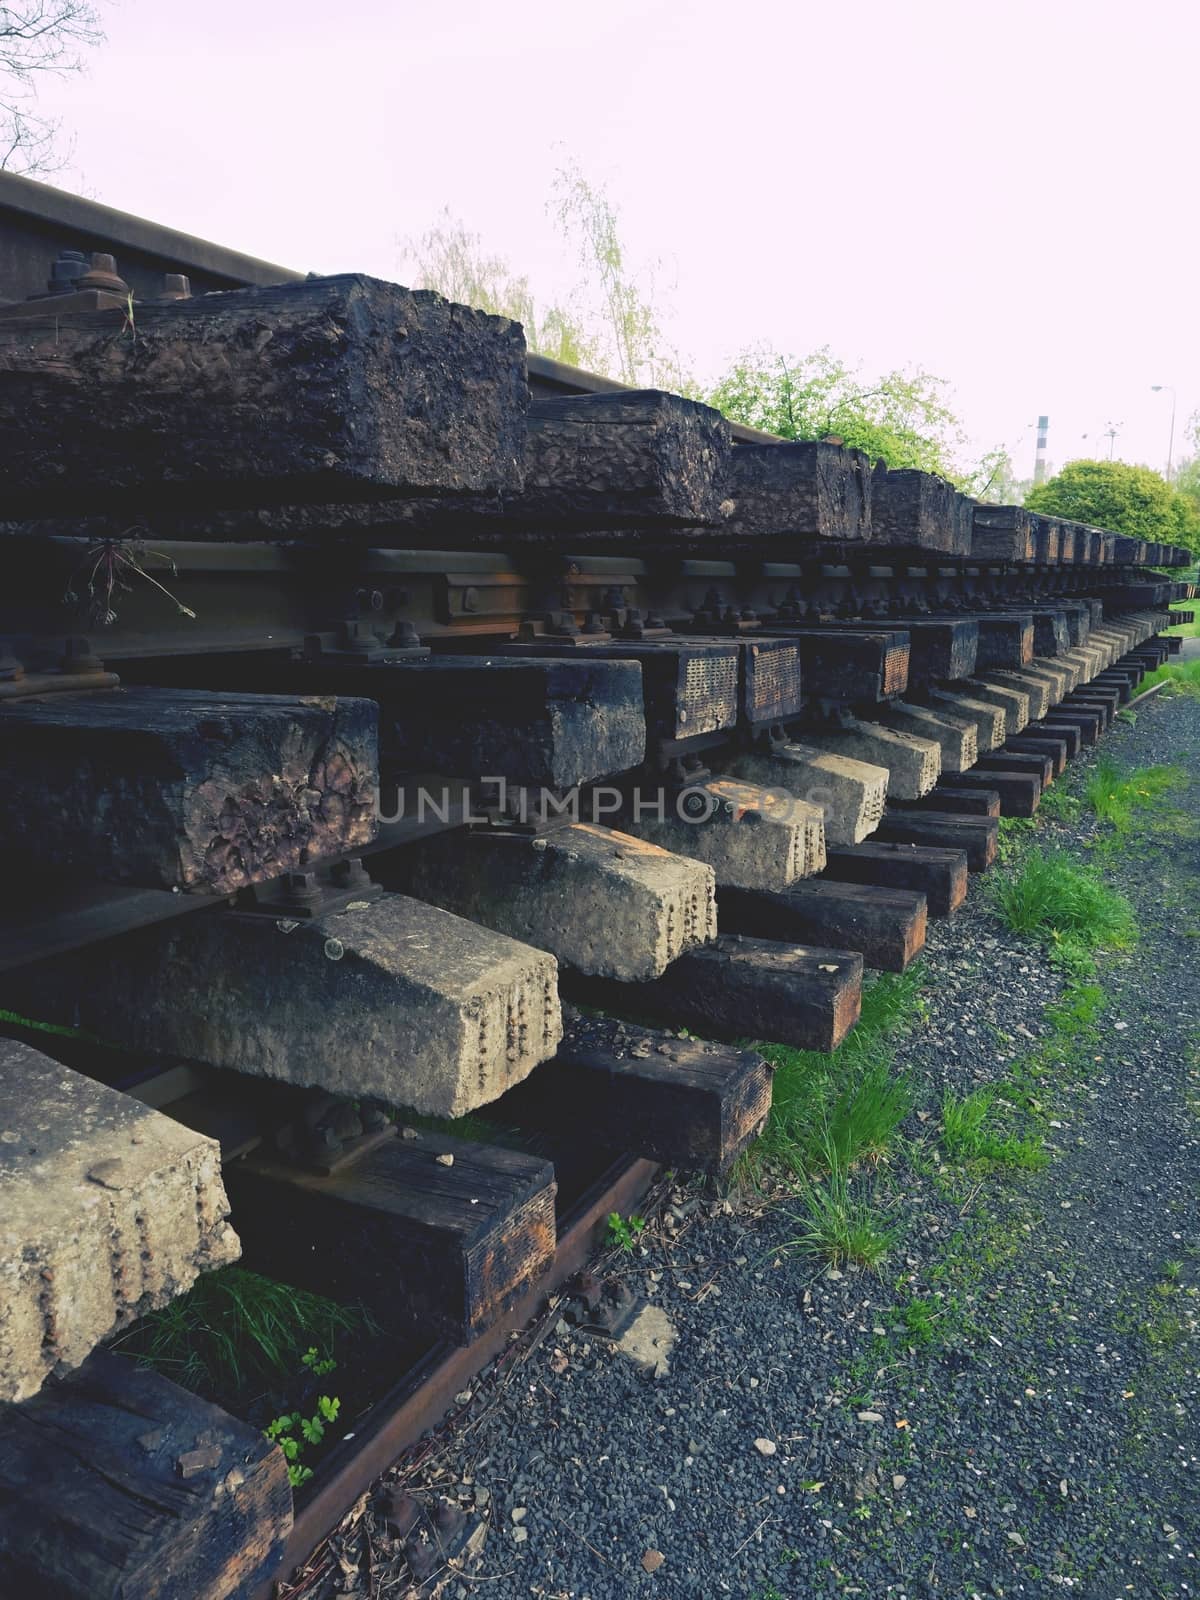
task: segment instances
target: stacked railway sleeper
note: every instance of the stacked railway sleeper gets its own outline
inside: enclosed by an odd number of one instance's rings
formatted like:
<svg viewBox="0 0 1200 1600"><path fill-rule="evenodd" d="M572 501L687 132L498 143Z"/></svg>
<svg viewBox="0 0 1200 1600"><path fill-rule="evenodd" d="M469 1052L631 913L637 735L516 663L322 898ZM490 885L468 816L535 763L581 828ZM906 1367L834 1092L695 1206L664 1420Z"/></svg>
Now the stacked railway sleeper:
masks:
<svg viewBox="0 0 1200 1600"><path fill-rule="evenodd" d="M1173 644L1159 637L1186 553L1009 507L976 505L940 479L877 465L834 442L789 444L731 427L712 409L667 393L630 391L529 357L516 324L363 276L300 279L205 247L229 281L189 294L187 241L146 236L87 206L89 239L132 243L172 272L156 296L141 273L134 296L108 252L66 248L39 282L0 281L0 488L8 580L0 599L0 845L7 891L0 926L0 1593L75 1597L262 1596L590 1251L598 1219L634 1205L659 1167L722 1173L764 1126L771 1075L745 1037L831 1051L855 1024L865 968L902 971L995 857L1000 815L1030 816L1071 757L1095 741ZM237 1262L354 1326L340 1403L305 1390L311 1419L215 1405L143 1363L148 1325ZM17 186L27 201L50 231L55 203ZM316 1344L303 1355L308 1379L329 1367Z"/></svg>

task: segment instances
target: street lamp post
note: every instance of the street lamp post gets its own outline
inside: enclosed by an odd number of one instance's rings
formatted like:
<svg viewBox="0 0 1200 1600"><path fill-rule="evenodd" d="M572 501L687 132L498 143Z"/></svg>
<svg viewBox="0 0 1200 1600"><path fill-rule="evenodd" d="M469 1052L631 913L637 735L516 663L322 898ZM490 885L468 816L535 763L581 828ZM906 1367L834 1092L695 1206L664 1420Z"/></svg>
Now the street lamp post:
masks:
<svg viewBox="0 0 1200 1600"><path fill-rule="evenodd" d="M1176 402L1177 398L1174 386L1151 385L1152 392L1161 392L1165 389L1172 394L1172 403L1166 477L1167 483L1171 480L1173 460L1173 442L1176 414Z"/></svg>

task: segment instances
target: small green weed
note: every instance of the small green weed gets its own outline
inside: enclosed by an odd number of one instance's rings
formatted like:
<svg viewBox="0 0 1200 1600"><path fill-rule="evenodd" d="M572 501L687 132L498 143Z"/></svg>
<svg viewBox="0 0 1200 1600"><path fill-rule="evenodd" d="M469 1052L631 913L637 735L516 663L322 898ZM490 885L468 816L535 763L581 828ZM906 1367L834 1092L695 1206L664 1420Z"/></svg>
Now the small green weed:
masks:
<svg viewBox="0 0 1200 1600"><path fill-rule="evenodd" d="M999 821L999 829L997 847L997 857L1001 864L1011 864L1019 859L1023 850L1038 825L1035 818L1021 818L1001 817Z"/></svg>
<svg viewBox="0 0 1200 1600"><path fill-rule="evenodd" d="M314 1447L322 1443L327 1427L337 1420L341 1403L339 1398L322 1395L316 1400L317 1410L311 1417L304 1417L300 1412L286 1413L275 1418L264 1430L265 1436L278 1444L288 1464L288 1478L293 1489L299 1488L313 1477L312 1468L300 1462L300 1457L307 1447Z"/></svg>
<svg viewBox="0 0 1200 1600"><path fill-rule="evenodd" d="M1035 1136L1021 1138L1012 1134L999 1134L993 1128L996 1094L993 1088L982 1088L960 1099L948 1091L944 1097L942 1110L943 1126L942 1140L950 1160L963 1164L982 1163L993 1166L1038 1170L1047 1165L1048 1157L1040 1139Z"/></svg>
<svg viewBox="0 0 1200 1600"><path fill-rule="evenodd" d="M619 1212L614 1211L607 1217L606 1245L611 1248L616 1248L627 1254L632 1254L638 1241L646 1226L645 1219L633 1213L627 1218L623 1218Z"/></svg>
<svg viewBox="0 0 1200 1600"><path fill-rule="evenodd" d="M910 1346L928 1346L934 1343L937 1337L937 1327L939 1312L934 1301L926 1298L916 1297L896 1307L893 1314L896 1319L894 1330Z"/></svg>
<svg viewBox="0 0 1200 1600"><path fill-rule="evenodd" d="M1093 1029L1106 1004L1105 991L1098 984L1074 983L1068 985L1058 1001L1047 1006L1045 1016L1056 1034L1072 1039L1085 1030Z"/></svg>
<svg viewBox="0 0 1200 1600"><path fill-rule="evenodd" d="M800 1232L785 1245L786 1249L820 1257L836 1267L846 1263L873 1269L878 1267L895 1241L896 1229L883 1222L866 1196L853 1191L847 1171L841 1164L835 1147L831 1145L826 1148L826 1175L823 1181L801 1176L795 1192L805 1208L793 1218L800 1226Z"/></svg>
<svg viewBox="0 0 1200 1600"><path fill-rule="evenodd" d="M1079 798L1071 793L1059 782L1042 793L1039 809L1039 818L1070 823L1077 819L1082 808Z"/></svg>
<svg viewBox="0 0 1200 1600"><path fill-rule="evenodd" d="M1036 848L1029 851L1018 869L997 880L992 889L994 903L1002 920L1013 932L1036 936L1074 973L1087 969L1087 954L1098 947L1127 948L1136 941L1136 926L1133 911L1125 897L1108 887L1095 872L1076 865L1064 854Z"/></svg>

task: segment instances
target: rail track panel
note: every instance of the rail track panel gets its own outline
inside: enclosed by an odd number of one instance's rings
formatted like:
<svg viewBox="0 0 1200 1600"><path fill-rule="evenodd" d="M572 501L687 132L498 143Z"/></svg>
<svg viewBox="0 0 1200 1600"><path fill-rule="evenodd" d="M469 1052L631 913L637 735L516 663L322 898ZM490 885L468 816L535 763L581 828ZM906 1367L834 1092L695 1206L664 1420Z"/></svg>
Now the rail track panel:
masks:
<svg viewBox="0 0 1200 1600"><path fill-rule="evenodd" d="M279 283L286 274L77 202L93 247L130 248L139 295L160 266L225 293L76 315L76 296L0 308L0 484L19 583L0 604L0 749L12 771L4 840L41 902L0 927L7 999L23 1011L93 1026L115 1047L78 1068L129 1085L214 1166L219 1137L231 1216L251 1263L287 1281L362 1299L411 1351L426 1349L428 1388L381 1401L319 1470L294 1535L283 1457L257 1433L90 1345L113 1327L113 1251L92 1250L90 1286L110 1297L34 1397L0 1409L0 1484L22 1485L0 1514L0 1586L83 1595L249 1595L311 1542L582 1255L597 1219L633 1204L652 1162L723 1171L755 1137L770 1107L770 1073L745 1035L830 1051L858 1019L864 963L900 971L996 854L999 813L1029 814L1070 753L1095 739L1166 645L1150 643L1183 588L1149 568L1183 564L1185 553L1013 508L976 506L937 478L880 468L836 444L773 442L676 395L639 392L525 356L520 331L503 320L361 277ZM0 300L45 282L45 264L6 278L6 196L22 199L21 241L57 223L31 186L0 174ZM446 1115L479 1110L525 1148L391 1125L383 1106ZM430 779L452 797L441 816L377 821L366 794ZM77 1189L98 1219L125 1203L120 1153L106 1134ZM132 521L178 556L177 568L127 565ZM611 827L552 814L576 786L612 805ZM115 277L112 263L62 259L52 286ZM561 1016L560 989L612 1014ZM646 787L669 805L661 821L640 811ZM129 1274L126 1309L155 1298ZM29 1241L6 1243L5 1271Z"/></svg>

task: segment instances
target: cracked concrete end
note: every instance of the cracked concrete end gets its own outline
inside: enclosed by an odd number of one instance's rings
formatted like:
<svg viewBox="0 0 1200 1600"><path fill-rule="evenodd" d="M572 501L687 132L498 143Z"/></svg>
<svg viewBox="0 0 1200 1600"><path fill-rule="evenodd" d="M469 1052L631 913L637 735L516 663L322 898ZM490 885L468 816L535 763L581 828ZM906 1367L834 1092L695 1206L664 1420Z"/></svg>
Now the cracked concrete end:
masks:
<svg viewBox="0 0 1200 1600"><path fill-rule="evenodd" d="M773 789L781 790L817 806L823 812L825 839L830 844L858 844L870 835L881 822L888 782L888 769L795 742L776 745L767 753L747 752L735 758L730 769L736 777Z"/></svg>
<svg viewBox="0 0 1200 1600"><path fill-rule="evenodd" d="M716 937L715 877L712 868L632 835L578 821L533 838L458 831L427 839L409 853L400 868L410 891L497 931L538 944L581 973L630 981L656 979L677 956Z"/></svg>
<svg viewBox="0 0 1200 1600"><path fill-rule="evenodd" d="M882 725L932 740L940 746L943 773L959 773L965 771L976 763L978 752L978 737L975 723L945 711L896 701L879 710Z"/></svg>
<svg viewBox="0 0 1200 1600"><path fill-rule="evenodd" d="M824 823L820 809L781 789L771 790L726 776L691 785L678 808L668 801L662 817L625 818L622 826L639 838L712 867L718 885L751 889L780 890L798 879L820 873L826 864ZM694 803L695 820L685 814Z"/></svg>
<svg viewBox="0 0 1200 1600"><path fill-rule="evenodd" d="M349 1096L367 1096L432 1115L457 1116L490 1102L554 1054L563 1032L554 956L415 899L387 894L358 908L300 923L224 912L202 914L114 939L74 956L46 962L23 977L24 993L36 981L38 1002L57 1019L67 996L87 1027L118 1044Z"/></svg>
<svg viewBox="0 0 1200 1600"><path fill-rule="evenodd" d="M241 1246L229 1222L218 1144L127 1096L88 1079L22 1043L0 1039L0 1402L20 1401L36 1393L50 1374L63 1374L81 1365L98 1343L189 1289L200 1273L237 1260Z"/></svg>
<svg viewBox="0 0 1200 1600"><path fill-rule="evenodd" d="M1046 679L1023 668L1007 670L998 669L981 675L979 681L994 688L1011 690L1026 697L1028 709L1028 721L1040 720L1046 715L1052 702L1049 683Z"/></svg>
<svg viewBox="0 0 1200 1600"><path fill-rule="evenodd" d="M667 1376L670 1370L670 1359L677 1340L676 1329L662 1309L653 1305L646 1305L638 1314L619 1340L614 1343L614 1351L632 1361L655 1378Z"/></svg>
<svg viewBox="0 0 1200 1600"><path fill-rule="evenodd" d="M846 725L835 730L805 736L805 740L826 753L840 755L886 768L889 774L887 793L897 799L917 799L933 790L941 771L941 753L939 745L931 739L880 724L850 719Z"/></svg>
<svg viewBox="0 0 1200 1600"><path fill-rule="evenodd" d="M963 681L963 690L973 698L1001 708L1005 715L1005 738L1010 737L1022 731L1030 721L1030 698L1028 692L1014 688L1002 687L982 679L972 678Z"/></svg>
<svg viewBox="0 0 1200 1600"><path fill-rule="evenodd" d="M1007 737L1005 713L1003 709L974 697L949 690L936 690L929 693L932 706L940 714L943 710L970 723L975 727L977 743L977 756L1002 747Z"/></svg>

